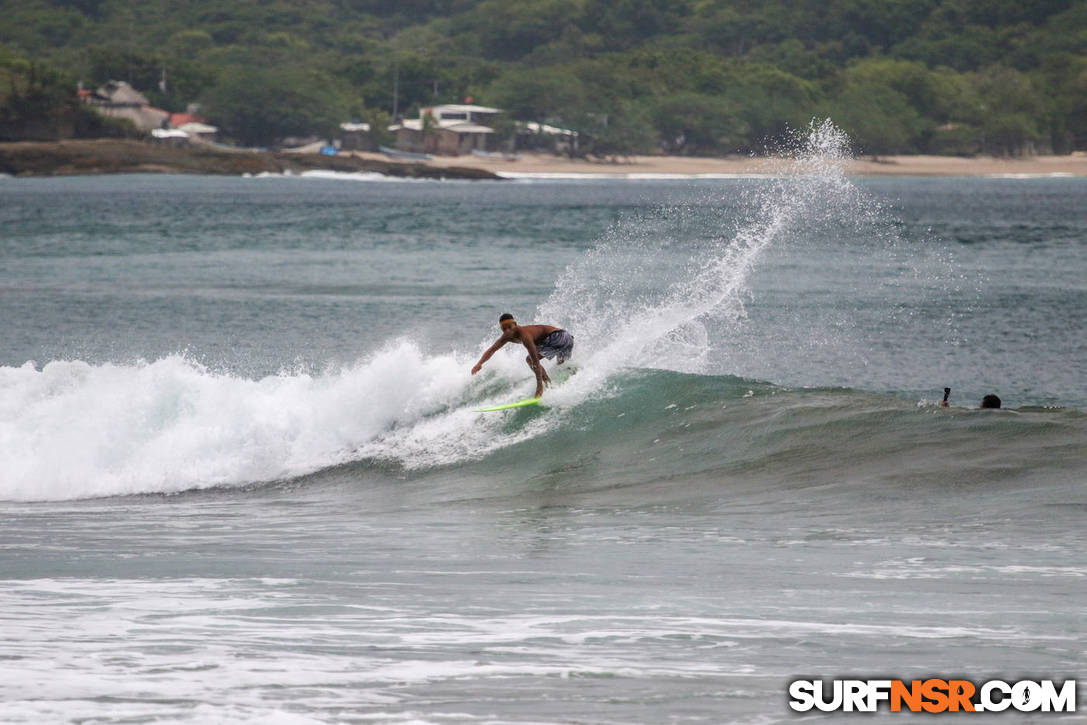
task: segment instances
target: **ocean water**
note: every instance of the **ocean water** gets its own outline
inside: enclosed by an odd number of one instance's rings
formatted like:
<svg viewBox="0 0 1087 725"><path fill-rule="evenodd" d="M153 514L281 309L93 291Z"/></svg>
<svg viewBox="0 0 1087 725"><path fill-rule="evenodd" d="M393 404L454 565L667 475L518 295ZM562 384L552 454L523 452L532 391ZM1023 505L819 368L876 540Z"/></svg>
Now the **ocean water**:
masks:
<svg viewBox="0 0 1087 725"><path fill-rule="evenodd" d="M787 707L788 682L811 677L1083 679L1087 657L1087 179L850 179L841 172L843 138L826 126L813 132L773 179L522 179L504 182L415 182L344 176L233 178L157 176L0 180L0 721L14 723L784 723L805 720ZM474 377L468 369L498 334L498 313L569 328L576 350L539 407L482 415L473 409L530 395L534 383L520 353L503 349ZM1002 722L1054 722L1052 714L991 716ZM1004 410L976 409L988 392L1003 398ZM949 385L952 407L937 405Z"/></svg>

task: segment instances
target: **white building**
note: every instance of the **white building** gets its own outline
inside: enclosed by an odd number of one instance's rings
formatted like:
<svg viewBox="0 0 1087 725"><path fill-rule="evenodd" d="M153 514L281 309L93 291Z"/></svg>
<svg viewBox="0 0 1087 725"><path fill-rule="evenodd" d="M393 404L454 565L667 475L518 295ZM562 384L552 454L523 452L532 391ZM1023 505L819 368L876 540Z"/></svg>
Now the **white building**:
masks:
<svg viewBox="0 0 1087 725"><path fill-rule="evenodd" d="M396 145L399 150L415 153L429 153L451 155L468 154L475 150L487 150L490 138L495 131L490 125L495 115L502 113L502 109L466 104L447 104L421 109L419 119L407 119L388 128L396 134Z"/></svg>

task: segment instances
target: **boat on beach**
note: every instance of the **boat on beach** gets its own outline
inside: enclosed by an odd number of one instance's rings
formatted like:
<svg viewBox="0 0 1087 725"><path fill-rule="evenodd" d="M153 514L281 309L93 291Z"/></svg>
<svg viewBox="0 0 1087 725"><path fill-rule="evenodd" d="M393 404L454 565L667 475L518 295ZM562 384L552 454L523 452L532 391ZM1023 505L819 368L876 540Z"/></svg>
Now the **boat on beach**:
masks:
<svg viewBox="0 0 1087 725"><path fill-rule="evenodd" d="M399 150L381 145L377 148L382 153L391 158L418 161L429 161L434 158L429 154L409 152Z"/></svg>

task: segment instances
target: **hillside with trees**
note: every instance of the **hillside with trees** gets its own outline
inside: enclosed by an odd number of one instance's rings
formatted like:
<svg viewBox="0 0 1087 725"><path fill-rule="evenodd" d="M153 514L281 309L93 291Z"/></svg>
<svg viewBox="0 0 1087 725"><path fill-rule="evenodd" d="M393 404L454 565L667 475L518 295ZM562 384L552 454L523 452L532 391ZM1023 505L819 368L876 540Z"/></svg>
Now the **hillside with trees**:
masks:
<svg viewBox="0 0 1087 725"><path fill-rule="evenodd" d="M112 79L129 81L160 108L178 112L195 102L229 137L243 144L265 145L298 133L329 134L343 119L361 119L383 129L396 114L413 115L420 106L471 100L506 109L512 119L544 121L582 133L582 152L602 155L647 152L701 155L759 152L813 117L831 116L865 153L997 154L1062 153L1087 148L1087 0L611 0L238 0L234 2L145 0L0 0L0 139L116 135L125 131L89 118L72 99L78 81L90 88Z"/></svg>

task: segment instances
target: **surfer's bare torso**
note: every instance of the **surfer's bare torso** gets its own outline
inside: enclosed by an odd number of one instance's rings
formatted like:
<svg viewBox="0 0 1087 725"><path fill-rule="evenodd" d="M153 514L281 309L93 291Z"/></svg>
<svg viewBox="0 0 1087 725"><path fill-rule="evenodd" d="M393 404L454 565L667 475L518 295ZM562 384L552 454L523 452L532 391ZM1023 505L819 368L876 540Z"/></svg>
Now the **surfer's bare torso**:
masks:
<svg viewBox="0 0 1087 725"><path fill-rule="evenodd" d="M528 347L525 341L527 339L532 341L534 347L540 343L549 335L553 332L557 331L559 328L549 325L541 324L533 324L514 327L510 330L506 331L500 339L507 338L506 342L518 342Z"/></svg>

